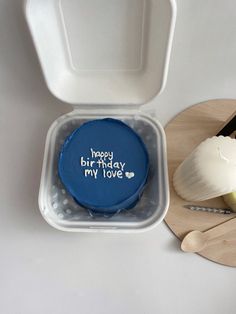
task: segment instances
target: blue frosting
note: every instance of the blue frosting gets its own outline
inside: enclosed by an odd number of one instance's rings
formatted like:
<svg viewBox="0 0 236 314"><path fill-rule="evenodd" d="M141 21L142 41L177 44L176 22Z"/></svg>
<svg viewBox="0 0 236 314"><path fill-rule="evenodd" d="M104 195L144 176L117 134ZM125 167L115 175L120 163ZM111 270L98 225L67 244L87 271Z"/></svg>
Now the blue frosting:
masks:
<svg viewBox="0 0 236 314"><path fill-rule="evenodd" d="M66 189L80 205L97 213L112 214L123 209L127 209L132 207L136 204L140 197L147 180L149 164L148 154L144 144L141 139L129 126L118 120L108 118L100 120L93 120L83 124L80 128L76 129L66 140L61 150L58 165L59 175Z"/></svg>

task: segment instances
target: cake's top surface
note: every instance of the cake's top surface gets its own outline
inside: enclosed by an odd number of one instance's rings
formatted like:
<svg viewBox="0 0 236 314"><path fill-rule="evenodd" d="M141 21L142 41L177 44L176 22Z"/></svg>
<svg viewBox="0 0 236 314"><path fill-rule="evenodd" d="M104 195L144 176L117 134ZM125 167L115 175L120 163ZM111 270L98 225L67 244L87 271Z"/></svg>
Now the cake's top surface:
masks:
<svg viewBox="0 0 236 314"><path fill-rule="evenodd" d="M59 174L62 181L69 193L83 206L98 212L113 213L122 209L128 208L138 200L147 180L149 164L147 151L144 144L139 136L128 126L119 120L112 119L91 120L74 131L66 140L62 148L59 159Z"/></svg>

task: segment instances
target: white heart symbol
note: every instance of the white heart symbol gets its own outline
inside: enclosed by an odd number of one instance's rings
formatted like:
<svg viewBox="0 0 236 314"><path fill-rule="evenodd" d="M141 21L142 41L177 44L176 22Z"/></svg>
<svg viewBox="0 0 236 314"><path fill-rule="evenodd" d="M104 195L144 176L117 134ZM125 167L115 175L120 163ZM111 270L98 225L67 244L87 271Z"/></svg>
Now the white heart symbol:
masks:
<svg viewBox="0 0 236 314"><path fill-rule="evenodd" d="M135 175L135 173L133 172L125 172L125 176L129 179L133 178Z"/></svg>

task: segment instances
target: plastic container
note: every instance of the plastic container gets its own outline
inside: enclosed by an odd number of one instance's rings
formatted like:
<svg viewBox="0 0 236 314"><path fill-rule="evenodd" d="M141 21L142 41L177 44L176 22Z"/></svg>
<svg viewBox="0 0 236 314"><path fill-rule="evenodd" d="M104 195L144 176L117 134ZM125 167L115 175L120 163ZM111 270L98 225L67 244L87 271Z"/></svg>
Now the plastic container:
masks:
<svg viewBox="0 0 236 314"><path fill-rule="evenodd" d="M154 117L150 117L145 111L145 104L164 89L166 80L175 21L176 17L175 0L33 0L27 0L25 4L25 13L48 87L53 94L60 99L73 105L73 111L57 119L52 125L47 136L45 152L39 196L39 206L43 216L49 224L61 230L68 231L114 231L121 232L140 231L152 227L163 220L168 208L169 196L165 139L165 135L162 127ZM110 117L122 120L140 134L144 141L149 152L151 168L148 183L140 202L131 210L123 211L109 218L90 216L87 210L79 207L64 189L58 177L57 168L58 152L64 140L69 133L87 120Z"/></svg>

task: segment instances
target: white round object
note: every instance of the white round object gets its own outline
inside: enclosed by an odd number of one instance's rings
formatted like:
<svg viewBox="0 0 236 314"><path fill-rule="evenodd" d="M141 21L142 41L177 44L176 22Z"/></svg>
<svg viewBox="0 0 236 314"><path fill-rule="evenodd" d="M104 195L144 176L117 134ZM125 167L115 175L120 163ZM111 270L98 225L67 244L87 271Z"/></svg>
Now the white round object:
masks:
<svg viewBox="0 0 236 314"><path fill-rule="evenodd" d="M174 174L173 181L174 187L177 193L184 199L191 201L202 201L224 195L232 192L236 190L236 140L229 137L218 136L220 137L215 136L208 139L203 142L183 161Z"/></svg>

